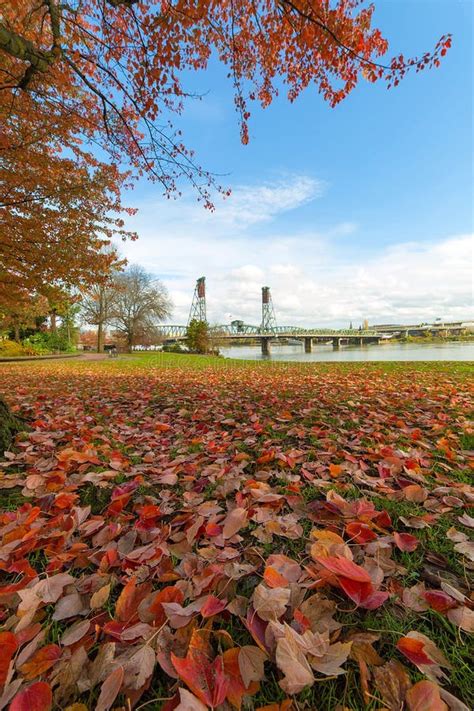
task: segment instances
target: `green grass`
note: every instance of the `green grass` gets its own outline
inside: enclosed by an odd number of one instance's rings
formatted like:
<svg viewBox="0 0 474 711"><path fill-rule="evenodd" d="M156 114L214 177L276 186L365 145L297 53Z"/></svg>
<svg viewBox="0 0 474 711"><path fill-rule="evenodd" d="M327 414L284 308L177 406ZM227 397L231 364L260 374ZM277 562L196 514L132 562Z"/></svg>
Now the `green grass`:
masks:
<svg viewBox="0 0 474 711"><path fill-rule="evenodd" d="M145 353L122 354L116 359L93 361L70 359L62 361L34 361L34 367L47 370L60 362L61 368L75 371L79 369L121 372L156 369L179 368L198 371L209 368L216 371L243 370L298 370L310 372L315 370L321 372L338 370L342 373L359 372L376 372L387 373L420 372L447 373L453 376L464 378L474 376L474 361L383 361L361 362L292 362L265 360L259 361L226 358L214 356L151 352ZM5 364L5 368L9 366L28 368L33 364L30 362Z"/></svg>
<svg viewBox="0 0 474 711"><path fill-rule="evenodd" d="M15 511L24 504L26 500L22 493L22 489L19 487L13 487L9 489L4 489L0 490L0 510L9 511Z"/></svg>

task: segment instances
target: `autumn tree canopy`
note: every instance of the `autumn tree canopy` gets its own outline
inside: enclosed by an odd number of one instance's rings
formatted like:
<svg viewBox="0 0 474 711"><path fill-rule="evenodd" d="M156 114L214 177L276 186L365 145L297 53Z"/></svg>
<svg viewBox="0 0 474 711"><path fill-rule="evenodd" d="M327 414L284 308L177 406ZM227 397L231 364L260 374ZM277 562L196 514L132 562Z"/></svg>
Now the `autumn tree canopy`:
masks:
<svg viewBox="0 0 474 711"><path fill-rule="evenodd" d="M204 70L213 56L226 65L233 88L243 144L248 142L249 107L254 101L266 108L283 85L291 102L306 88L313 85L333 107L353 90L360 78L396 85L407 71L437 65L451 43L450 36L443 36L432 50L410 60L400 55L386 61L388 42L372 24L374 8L363 0L161 0L149 4L138 0L77 0L71 4L56 0L15 0L1 4L0 34L0 301L17 301L50 286L86 285L107 273L111 253L103 249L116 233L124 235L119 191L130 178L145 174L161 184L166 195L178 195L180 180L191 182L206 206L211 207L213 176L200 167L181 137L177 122L189 95L184 78L190 70Z"/></svg>
<svg viewBox="0 0 474 711"><path fill-rule="evenodd" d="M79 165L71 158L62 157L46 150L40 144L3 151L0 155L0 242L0 305L9 305L30 300L33 294L38 293L49 298L60 298L66 288L80 288L97 281L117 259L115 252L106 249L113 235L129 236L123 227L120 198L121 175L114 165L98 164L94 166Z"/></svg>
<svg viewBox="0 0 474 711"><path fill-rule="evenodd" d="M442 37L431 52L409 60L399 55L388 61L379 59L388 52L388 42L377 28L372 27L373 6L362 0L161 0L149 4L138 0L80 0L73 2L18 0L3 5L0 25L1 79L1 112L8 125L24 126L23 141L29 135L48 137L78 153L80 139L96 143L106 150L115 162L128 164L160 181L168 194L177 191L176 180L184 176L193 183L206 201L209 177L194 161L192 153L183 143L172 118L181 111L188 93L182 78L185 71L205 69L212 55L228 66L244 144L248 139L249 104L254 101L268 107L283 81L291 101L312 84L333 107L353 90L361 76L372 82L382 79L393 86L411 69L418 70L437 64L451 42L449 36Z"/></svg>

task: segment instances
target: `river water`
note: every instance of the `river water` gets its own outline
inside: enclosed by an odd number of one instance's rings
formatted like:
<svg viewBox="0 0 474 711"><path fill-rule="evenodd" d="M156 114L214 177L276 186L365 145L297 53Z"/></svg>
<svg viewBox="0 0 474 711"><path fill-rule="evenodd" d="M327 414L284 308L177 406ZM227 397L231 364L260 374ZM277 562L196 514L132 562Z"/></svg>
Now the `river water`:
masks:
<svg viewBox="0 0 474 711"><path fill-rule="evenodd" d="M388 342L381 344L372 344L361 346L342 346L337 350L333 350L332 345L314 344L312 353L305 353L303 344L280 345L272 342L270 356L262 356L260 346L233 346L226 348L221 348L221 352L224 357L241 359L304 362L319 362L398 361L474 361L474 342L443 342L427 344L421 343L393 343Z"/></svg>

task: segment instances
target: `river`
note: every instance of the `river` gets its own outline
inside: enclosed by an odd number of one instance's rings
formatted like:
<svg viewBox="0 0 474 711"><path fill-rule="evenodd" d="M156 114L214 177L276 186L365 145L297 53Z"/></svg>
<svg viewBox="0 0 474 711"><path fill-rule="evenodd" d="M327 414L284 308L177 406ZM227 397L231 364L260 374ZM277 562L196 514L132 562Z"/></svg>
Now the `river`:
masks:
<svg viewBox="0 0 474 711"><path fill-rule="evenodd" d="M280 345L272 342L270 356L263 356L259 345L247 346L233 346L226 348L221 348L222 355L227 358L304 362L322 362L393 361L474 361L474 342L448 342L431 343L393 343L373 344L362 346L342 346L337 350L333 350L332 345L314 344L311 353L305 353L303 344Z"/></svg>

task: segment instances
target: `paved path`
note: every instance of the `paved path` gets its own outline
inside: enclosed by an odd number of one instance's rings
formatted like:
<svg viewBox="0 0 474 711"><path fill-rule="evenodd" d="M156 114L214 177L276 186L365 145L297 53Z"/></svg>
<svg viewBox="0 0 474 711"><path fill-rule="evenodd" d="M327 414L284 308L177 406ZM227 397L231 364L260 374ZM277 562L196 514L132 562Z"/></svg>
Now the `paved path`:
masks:
<svg viewBox="0 0 474 711"><path fill-rule="evenodd" d="M98 361L106 359L109 357L108 354L104 353L91 353L87 352L89 353L82 353L79 357L80 360L93 361Z"/></svg>
<svg viewBox="0 0 474 711"><path fill-rule="evenodd" d="M30 361L47 360L58 359L81 358L80 354L72 353L74 354L54 354L35 356L28 356L6 357L0 357L0 362L15 362Z"/></svg>
<svg viewBox="0 0 474 711"><path fill-rule="evenodd" d="M57 360L74 358L74 359L90 361L99 361L110 358L107 353L77 353L69 354L63 353L65 354L53 354L38 356L0 357L0 362L15 362L30 361L28 362L43 360Z"/></svg>

